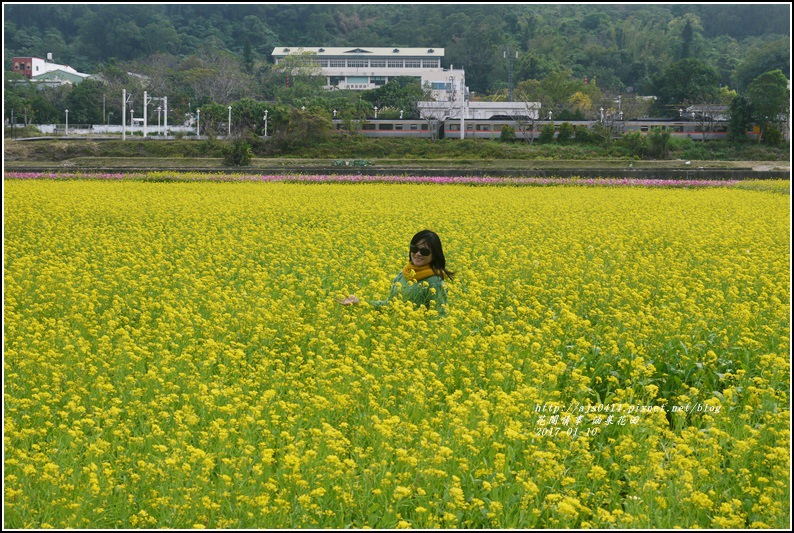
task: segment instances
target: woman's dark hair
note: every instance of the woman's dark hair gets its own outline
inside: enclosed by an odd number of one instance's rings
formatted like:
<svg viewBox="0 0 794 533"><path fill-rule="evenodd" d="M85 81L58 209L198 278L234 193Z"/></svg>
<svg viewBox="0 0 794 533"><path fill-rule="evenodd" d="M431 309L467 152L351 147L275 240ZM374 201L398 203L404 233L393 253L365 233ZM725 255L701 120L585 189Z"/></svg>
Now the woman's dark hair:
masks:
<svg viewBox="0 0 794 533"><path fill-rule="evenodd" d="M412 237L410 244L415 245L423 241L427 244L431 251L433 258L430 265L434 272L444 278L453 279L454 273L446 269L446 262L439 236L435 232L428 230L423 230ZM409 253L409 262L410 260L410 251Z"/></svg>

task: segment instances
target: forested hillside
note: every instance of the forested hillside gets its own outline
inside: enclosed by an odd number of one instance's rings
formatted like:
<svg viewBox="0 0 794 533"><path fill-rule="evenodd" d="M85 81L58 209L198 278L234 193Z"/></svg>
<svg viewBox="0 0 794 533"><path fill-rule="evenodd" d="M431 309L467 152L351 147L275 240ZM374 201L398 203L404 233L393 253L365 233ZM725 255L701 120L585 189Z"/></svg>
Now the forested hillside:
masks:
<svg viewBox="0 0 794 533"><path fill-rule="evenodd" d="M470 89L483 94L506 85L508 64L502 58L504 49L520 52L514 67L514 80L539 79L559 69L571 69L575 76L596 78L601 88L651 93L654 76L674 61L696 56L719 71L720 83L739 90L761 73L776 68L789 72L790 9L788 5L484 5L250 5L100 5L74 4L32 5L4 5L5 69L14 55L44 56L51 51L56 61L66 63L84 72L94 72L104 63L139 60L154 54L172 54L181 58L211 50L217 53L230 52L251 65L269 61L274 46L425 46L446 47L446 63L465 68Z"/></svg>

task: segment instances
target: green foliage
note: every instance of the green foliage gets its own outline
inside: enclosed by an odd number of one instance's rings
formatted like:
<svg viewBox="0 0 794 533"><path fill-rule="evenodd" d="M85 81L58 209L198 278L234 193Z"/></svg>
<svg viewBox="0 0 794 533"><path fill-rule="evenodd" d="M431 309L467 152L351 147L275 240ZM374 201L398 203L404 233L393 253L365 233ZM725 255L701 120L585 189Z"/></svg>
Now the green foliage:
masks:
<svg viewBox="0 0 794 533"><path fill-rule="evenodd" d="M747 141L746 132L752 128L753 118L753 110L750 101L742 95L737 95L730 104L729 111L730 117L729 122L728 139L732 142L743 142Z"/></svg>
<svg viewBox="0 0 794 533"><path fill-rule="evenodd" d="M417 118L419 115L416 105L417 101L430 99L429 94L424 91L419 81L412 77L403 76L393 78L386 84L376 89L365 92L361 97L372 105L381 108L391 108L396 112L398 118L400 109L404 111L404 118ZM384 114L383 118L388 118Z"/></svg>
<svg viewBox="0 0 794 533"><path fill-rule="evenodd" d="M654 127L647 133L647 151L649 156L654 159L666 159L669 153L671 141L671 131L658 127Z"/></svg>
<svg viewBox="0 0 794 533"><path fill-rule="evenodd" d="M516 140L515 128L508 125L504 125L501 130L500 135L500 140L504 142L511 142Z"/></svg>
<svg viewBox="0 0 794 533"><path fill-rule="evenodd" d="M640 158L644 158L647 154L648 148L648 142L646 136L639 131L635 131L623 135L616 140L615 144L620 147L625 148L629 156Z"/></svg>
<svg viewBox="0 0 794 533"><path fill-rule="evenodd" d="M289 152L321 144L329 138L333 125L331 121L322 111L316 112L309 110L289 109L286 125L280 128L272 137L272 149Z"/></svg>
<svg viewBox="0 0 794 533"><path fill-rule="evenodd" d="M538 141L541 143L550 143L553 141L555 133L555 128L553 124L545 124L541 129L541 131L538 137Z"/></svg>
<svg viewBox="0 0 794 533"><path fill-rule="evenodd" d="M564 144L568 143L573 139L575 132L574 126L568 122L564 122L559 126L559 130L557 136L557 142Z"/></svg>
<svg viewBox="0 0 794 533"><path fill-rule="evenodd" d="M789 96L788 81L780 70L774 70L761 75L751 82L746 92L746 96L752 107L754 120L760 126L762 135L770 127L775 128L780 122L780 117L788 114ZM779 136L772 136L776 141Z"/></svg>
<svg viewBox="0 0 794 533"><path fill-rule="evenodd" d="M668 114L672 116L677 114L676 106L686 103L703 102L709 101L719 91L719 74L715 69L699 59L687 58L672 64L655 77L654 82L659 104L672 104L672 107L668 108Z"/></svg>
<svg viewBox="0 0 794 533"><path fill-rule="evenodd" d="M244 140L238 139L223 146L224 164L227 166L246 166L250 164L253 157L253 153L250 145Z"/></svg>

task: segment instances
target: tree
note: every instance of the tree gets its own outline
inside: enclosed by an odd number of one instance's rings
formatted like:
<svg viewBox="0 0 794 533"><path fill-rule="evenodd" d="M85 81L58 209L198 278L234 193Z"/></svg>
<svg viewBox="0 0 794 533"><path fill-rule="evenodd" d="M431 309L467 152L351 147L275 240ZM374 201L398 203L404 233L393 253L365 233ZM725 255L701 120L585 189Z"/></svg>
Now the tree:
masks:
<svg viewBox="0 0 794 533"><path fill-rule="evenodd" d="M418 117L417 101L427 101L431 99L429 92L423 89L419 81L412 77L402 76L393 78L386 84L376 89L364 92L361 98L374 106L378 106L380 109L388 107L404 111L404 117Z"/></svg>
<svg viewBox="0 0 794 533"><path fill-rule="evenodd" d="M771 127L778 129L783 117L787 116L789 99L788 81L780 69L764 73L751 82L746 92L747 98L752 106L754 118L760 128L759 143L765 131Z"/></svg>
<svg viewBox="0 0 794 533"><path fill-rule="evenodd" d="M653 127L647 136L648 152L650 156L656 159L666 159L669 152L671 133L670 131L657 126L658 127Z"/></svg>
<svg viewBox="0 0 794 533"><path fill-rule="evenodd" d="M66 105L70 112L70 121L74 124L103 124L103 99L104 85L100 82L96 80L88 79L74 86L71 90L66 98Z"/></svg>
<svg viewBox="0 0 794 533"><path fill-rule="evenodd" d="M324 142L328 137L334 125L329 118L322 113L317 113L313 111L293 108L289 110L286 127L278 130L275 136L275 145L285 150L290 150L307 147Z"/></svg>
<svg viewBox="0 0 794 533"><path fill-rule="evenodd" d="M707 65L699 59L687 58L674 63L668 67L659 75L654 78L654 83L657 93L659 105L668 105L668 115L677 115L677 108L689 102L701 102L710 100L719 88L719 75L715 69Z"/></svg>
<svg viewBox="0 0 794 533"><path fill-rule="evenodd" d="M750 51L735 69L733 77L739 91L744 91L754 79L766 72L779 69L784 72L790 72L790 40L787 38L765 43Z"/></svg>
<svg viewBox="0 0 794 533"><path fill-rule="evenodd" d="M454 102L424 102L418 106L419 117L426 122L431 136L431 140L434 141L438 138L441 122L446 118L454 118L455 114L459 118L462 111L462 107L457 107Z"/></svg>
<svg viewBox="0 0 794 533"><path fill-rule="evenodd" d="M747 141L746 133L751 129L753 121L753 110L750 101L742 95L737 95L731 103L729 109L729 113L728 140L735 142Z"/></svg>

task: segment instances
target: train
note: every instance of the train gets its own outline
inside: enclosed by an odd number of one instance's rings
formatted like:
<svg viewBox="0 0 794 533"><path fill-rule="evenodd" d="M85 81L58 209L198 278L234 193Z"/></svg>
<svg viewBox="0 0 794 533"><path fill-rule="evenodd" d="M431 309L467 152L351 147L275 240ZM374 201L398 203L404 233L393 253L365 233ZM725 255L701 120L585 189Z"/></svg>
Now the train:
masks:
<svg viewBox="0 0 794 533"><path fill-rule="evenodd" d="M535 120L533 129L529 129L525 120L496 116L489 119L468 119L464 121L465 132L461 137L461 122L459 118L440 120L406 119L370 119L354 122L353 132L368 137L386 138L390 137L468 139L499 139L504 126L512 127L518 140L526 140L531 135L535 140L539 137L544 126L552 123L555 127L555 138L558 133L560 124L567 122L576 128L590 128L599 121L547 121ZM723 120L706 124L696 121L658 118L628 120L611 123L614 135L636 132L647 134L654 126L670 132L671 136L681 138L689 138L699 141L724 139L728 134L728 122ZM347 130L351 124L339 119L334 119L334 129L338 131ZM747 133L747 137L752 140L757 140L759 131L755 128Z"/></svg>

